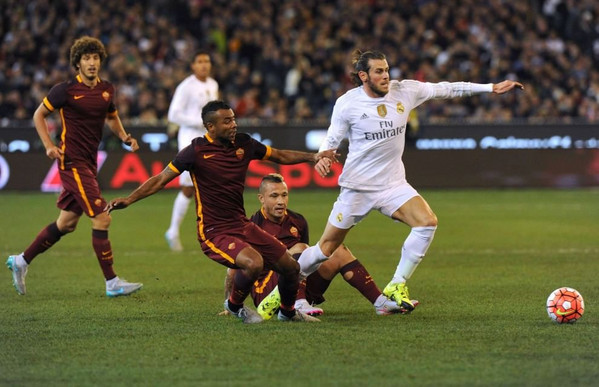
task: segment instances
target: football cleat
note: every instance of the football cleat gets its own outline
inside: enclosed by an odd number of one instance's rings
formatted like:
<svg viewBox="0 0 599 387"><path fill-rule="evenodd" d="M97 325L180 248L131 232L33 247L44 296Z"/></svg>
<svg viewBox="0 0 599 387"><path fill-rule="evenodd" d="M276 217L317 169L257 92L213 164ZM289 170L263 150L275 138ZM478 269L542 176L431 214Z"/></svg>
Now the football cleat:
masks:
<svg viewBox="0 0 599 387"><path fill-rule="evenodd" d="M232 315L240 319L242 322L247 324L260 323L265 320L255 311L245 306L243 306L239 309L237 313L233 312L229 307L228 300L225 300L224 305L225 310L229 312Z"/></svg>
<svg viewBox="0 0 599 387"><path fill-rule="evenodd" d="M281 303L280 294L278 290L278 286L276 286L271 293L264 298L260 303L257 308L257 313L265 320L270 320L279 309Z"/></svg>
<svg viewBox="0 0 599 387"><path fill-rule="evenodd" d="M306 299L298 299L295 303L295 308L296 310L301 312L310 316L318 316L323 314L323 309L316 307L313 306L308 303Z"/></svg>
<svg viewBox="0 0 599 387"><path fill-rule="evenodd" d="M7 258L6 264L8 269L12 271L13 285L18 293L19 294L24 296L26 292L25 277L27 273L28 266L26 263L23 265L19 265L18 262L19 255L12 255Z"/></svg>
<svg viewBox="0 0 599 387"><path fill-rule="evenodd" d="M137 291L142 288L143 284L139 283L131 283L121 279L119 277L115 277L115 278L106 282L106 295L109 297L127 296Z"/></svg>
<svg viewBox="0 0 599 387"><path fill-rule="evenodd" d="M179 252L183 251L183 247L180 240L179 236L173 236L167 231L164 236L168 244L170 249L175 252Z"/></svg>
<svg viewBox="0 0 599 387"><path fill-rule="evenodd" d="M383 289L383 294L391 300L395 302L405 311L401 313L410 313L414 309L414 305L409 297L408 287L403 283L390 283Z"/></svg>
<svg viewBox="0 0 599 387"><path fill-rule="evenodd" d="M283 314L281 310L279 310L278 315L278 320L284 322L318 322L322 321L315 317L313 317L302 312L298 310L295 310L295 313L293 317L288 317Z"/></svg>
<svg viewBox="0 0 599 387"><path fill-rule="evenodd" d="M400 306L394 301L387 298L383 296L383 302L374 305L375 311L377 315L388 315L402 313L404 309Z"/></svg>

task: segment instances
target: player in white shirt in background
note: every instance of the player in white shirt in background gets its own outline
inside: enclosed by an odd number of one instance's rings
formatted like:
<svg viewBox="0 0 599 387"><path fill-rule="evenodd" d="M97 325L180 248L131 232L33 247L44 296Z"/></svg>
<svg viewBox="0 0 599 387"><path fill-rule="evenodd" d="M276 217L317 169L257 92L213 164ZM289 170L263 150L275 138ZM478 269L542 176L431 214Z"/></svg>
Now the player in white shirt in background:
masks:
<svg viewBox="0 0 599 387"><path fill-rule="evenodd" d="M218 83L209 76L211 71L211 59L209 53L199 50L194 56L191 66L192 74L187 77L177 86L168 111L168 120L179 126L177 137L179 151L189 145L194 138L201 137L206 133L201 116L202 108L210 101L218 99L219 90ZM186 170L178 177L181 189L174 202L170 226L166 232L165 237L172 251L183 251L179 233L180 227L189 206L193 192L193 184L189 174Z"/></svg>
<svg viewBox="0 0 599 387"><path fill-rule="evenodd" d="M409 311L414 309L414 303L410 300L406 284L430 246L437 226L437 218L427 203L407 181L402 158L405 142L405 131L410 111L426 101L435 98L451 98L486 93L503 94L515 88L523 89L523 84L508 80L495 84L481 84L465 82L426 83L413 80L389 80L389 64L384 54L376 51L365 51L355 50L352 58L353 68L352 79L357 86L338 98L334 107L327 135L320 149L336 149L346 136L349 140L349 147L346 161L339 179L340 193L329 216L327 225L318 243L304 251L299 259L302 275L308 276L341 245L350 229L364 218L372 210L376 210L396 221L406 223L412 229L403 245L400 259L394 276L382 293ZM331 163L321 159L315 167L321 175L327 174Z"/></svg>

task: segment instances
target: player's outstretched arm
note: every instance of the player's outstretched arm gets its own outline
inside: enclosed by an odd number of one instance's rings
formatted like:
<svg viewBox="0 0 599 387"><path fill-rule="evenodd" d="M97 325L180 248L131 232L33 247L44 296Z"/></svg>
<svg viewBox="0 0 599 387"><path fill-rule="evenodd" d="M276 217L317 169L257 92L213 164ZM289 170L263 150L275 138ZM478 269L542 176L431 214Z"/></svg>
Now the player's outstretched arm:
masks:
<svg viewBox="0 0 599 387"><path fill-rule="evenodd" d="M280 150L272 147L271 154L268 160L281 164L295 164L303 162L312 162L316 163L323 158L327 158L334 162L337 161L338 154L335 149L331 149L316 153L303 152L299 151L289 150Z"/></svg>
<svg viewBox="0 0 599 387"><path fill-rule="evenodd" d="M524 86L519 82L509 80L505 80L501 82L496 84L493 84L493 92L498 94L502 94L507 92L515 88L519 89L524 90Z"/></svg>
<svg viewBox="0 0 599 387"><path fill-rule="evenodd" d="M161 173L150 178L143 183L126 198L117 198L110 201L104 210L110 212L119 209L124 209L135 202L153 194L164 188L164 186L180 174L174 172L168 165Z"/></svg>

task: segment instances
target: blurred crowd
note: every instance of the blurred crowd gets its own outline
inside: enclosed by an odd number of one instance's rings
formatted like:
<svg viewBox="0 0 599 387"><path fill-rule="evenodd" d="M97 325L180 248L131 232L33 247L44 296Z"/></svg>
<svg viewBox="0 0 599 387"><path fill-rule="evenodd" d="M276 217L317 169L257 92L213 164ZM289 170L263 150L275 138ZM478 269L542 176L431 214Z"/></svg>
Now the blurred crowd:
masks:
<svg viewBox="0 0 599 387"><path fill-rule="evenodd" d="M355 48L380 50L387 54L393 79L407 78L433 82L448 81L497 82L504 79L513 79L524 83L527 90L499 97L487 95L448 101L431 101L418 109L420 122L507 122L517 119L539 122L576 120L599 122L599 0L458 0L447 2L427 0L149 0L145 1L39 0L2 0L0 26L0 119L28 120L52 85L74 75L68 59L70 44L83 34L97 37L105 43L109 55L101 75L117 86L117 107L121 117L127 124L165 124L170 100L177 84L190 73L189 62L197 48L209 49L213 58L213 75L220 85L223 98L231 104L240 118L266 120L281 124L311 121L327 122L336 98L352 86L348 76L351 51Z"/></svg>

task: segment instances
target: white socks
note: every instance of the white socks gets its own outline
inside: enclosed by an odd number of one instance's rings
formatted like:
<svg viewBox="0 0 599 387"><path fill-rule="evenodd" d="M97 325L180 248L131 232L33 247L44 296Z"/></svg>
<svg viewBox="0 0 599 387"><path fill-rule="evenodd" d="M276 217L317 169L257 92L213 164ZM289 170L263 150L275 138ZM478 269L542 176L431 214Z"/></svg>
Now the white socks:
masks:
<svg viewBox="0 0 599 387"><path fill-rule="evenodd" d="M174 202L170 226L167 232L170 237L178 237L179 233L180 226L188 209L191 199L185 196L180 190Z"/></svg>
<svg viewBox="0 0 599 387"><path fill-rule="evenodd" d="M320 265L329 258L322 252L318 244L317 244L304 250L298 260L298 262L300 265L300 275L305 278L317 270Z"/></svg>
<svg viewBox="0 0 599 387"><path fill-rule="evenodd" d="M16 256L16 265L20 267L27 267L28 265L24 258L24 254L22 253Z"/></svg>
<svg viewBox="0 0 599 387"><path fill-rule="evenodd" d="M405 283L412 275L418 265L422 260L432 242L436 228L436 226L431 226L429 227L413 227L410 233L406 239L402 248L401 258L391 282L394 283Z"/></svg>

